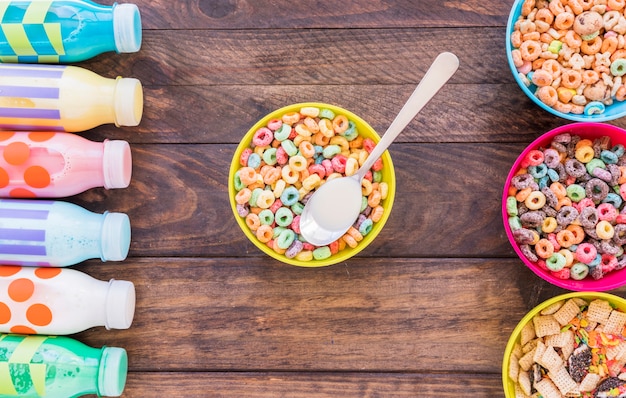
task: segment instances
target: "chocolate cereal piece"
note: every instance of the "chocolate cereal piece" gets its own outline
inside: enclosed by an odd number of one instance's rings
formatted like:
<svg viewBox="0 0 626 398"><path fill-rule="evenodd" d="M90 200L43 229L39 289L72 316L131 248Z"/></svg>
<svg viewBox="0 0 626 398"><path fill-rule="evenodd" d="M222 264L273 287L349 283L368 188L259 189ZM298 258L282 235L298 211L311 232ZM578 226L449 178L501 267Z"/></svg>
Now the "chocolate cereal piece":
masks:
<svg viewBox="0 0 626 398"><path fill-rule="evenodd" d="M568 366L570 375L576 382L580 383L588 372L588 368L592 361L592 354L590 348L585 344L583 344L576 348L572 354L568 359Z"/></svg>
<svg viewBox="0 0 626 398"><path fill-rule="evenodd" d="M605 182L598 178L592 178L587 182L585 186L585 190L587 197L590 197L593 201L597 203L602 201L608 195L609 189L608 185Z"/></svg>
<svg viewBox="0 0 626 398"><path fill-rule="evenodd" d="M558 224L562 226L566 226L570 224L579 217L579 213L577 209L572 206L563 206L559 211L556 218Z"/></svg>
<svg viewBox="0 0 626 398"><path fill-rule="evenodd" d="M599 398L604 397L608 397L610 396L602 393L606 393L613 389L621 386L626 385L626 381L622 380L617 377L609 377L601 382L597 387L594 396Z"/></svg>
<svg viewBox="0 0 626 398"><path fill-rule="evenodd" d="M586 174L587 172L585 165L581 162L574 158L566 159L565 165L565 169L568 175L578 178Z"/></svg>
<svg viewBox="0 0 626 398"><path fill-rule="evenodd" d="M583 228L595 228L595 227L599 220L599 217L596 208L591 206L587 206L581 210L579 219Z"/></svg>

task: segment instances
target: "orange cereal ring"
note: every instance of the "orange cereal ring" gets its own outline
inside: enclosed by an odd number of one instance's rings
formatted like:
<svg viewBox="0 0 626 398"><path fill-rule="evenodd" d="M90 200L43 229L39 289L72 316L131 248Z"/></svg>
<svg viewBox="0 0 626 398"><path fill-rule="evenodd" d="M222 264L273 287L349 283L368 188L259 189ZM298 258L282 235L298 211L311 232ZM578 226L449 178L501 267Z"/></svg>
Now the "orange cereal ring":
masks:
<svg viewBox="0 0 626 398"><path fill-rule="evenodd" d="M560 210L562 206L571 206L572 204L572 202L570 198L568 197L562 197L564 198L560 198L557 202L557 204L555 208L556 210Z"/></svg>
<svg viewBox="0 0 626 398"><path fill-rule="evenodd" d="M552 107L556 110L563 113L570 113L572 109L572 104L568 103L564 103L560 101L556 101L558 102Z"/></svg>
<svg viewBox="0 0 626 398"><path fill-rule="evenodd" d="M259 228L260 224L260 219L258 215L254 213L250 212L245 218L246 225L247 225L250 230L255 231Z"/></svg>
<svg viewBox="0 0 626 398"><path fill-rule="evenodd" d="M511 38L511 45L515 48L519 48L522 42L521 34L522 33L517 30L515 30L511 35L510 40Z"/></svg>
<svg viewBox="0 0 626 398"><path fill-rule="evenodd" d="M609 36L611 37L605 37L602 43L602 44L600 52L604 54L604 53L608 52L612 54L612 53L616 51L618 46L618 41L617 37L613 36Z"/></svg>
<svg viewBox="0 0 626 398"><path fill-rule="evenodd" d="M551 107L555 105L558 100L558 96L557 92L555 88L551 86L543 86L538 89L536 94L538 99L547 105Z"/></svg>
<svg viewBox="0 0 626 398"><path fill-rule="evenodd" d="M257 229L255 234L258 240L263 243L267 243L268 242L272 239L273 235L273 228L269 225L260 225Z"/></svg>
<svg viewBox="0 0 626 398"><path fill-rule="evenodd" d="M264 176L263 178L263 182L267 185L271 185L277 181L281 176L281 168L279 165L278 167L274 167L267 171Z"/></svg>
<svg viewBox="0 0 626 398"><path fill-rule="evenodd" d="M574 25L574 16L575 15L570 12L562 12L554 18L554 26L555 28L560 30L561 29L566 30L570 28Z"/></svg>
<svg viewBox="0 0 626 398"><path fill-rule="evenodd" d="M298 149L299 149L301 154L306 158L312 158L315 154L315 150L313 144L310 143L312 142L306 141L302 141L299 146Z"/></svg>
<svg viewBox="0 0 626 398"><path fill-rule="evenodd" d="M575 70L571 69L567 69L562 72L561 81L562 86L567 88L576 89L580 86L582 82L582 78L581 73Z"/></svg>
<svg viewBox="0 0 626 398"><path fill-rule="evenodd" d="M557 16L561 13L566 12L566 10L564 6L561 2L560 0L558 1L550 1L548 7L551 12L556 16Z"/></svg>
<svg viewBox="0 0 626 398"><path fill-rule="evenodd" d="M621 58L626 59L626 49L618 49L611 55L610 60L612 62L613 62L617 59Z"/></svg>
<svg viewBox="0 0 626 398"><path fill-rule="evenodd" d="M551 25L554 20L554 15L549 9L543 8L537 11L535 15L535 21L541 21Z"/></svg>
<svg viewBox="0 0 626 398"><path fill-rule="evenodd" d="M330 137L325 135L321 132L316 134L313 137L313 143L316 145L322 146L326 146L328 145L330 141Z"/></svg>
<svg viewBox="0 0 626 398"><path fill-rule="evenodd" d="M592 70L584 70L581 74L582 79L582 83L588 85L596 83L600 78L600 76L596 71Z"/></svg>
<svg viewBox="0 0 626 398"><path fill-rule="evenodd" d="M337 115L332 121L333 130L334 130L336 134L341 134L345 132L348 128L349 126L349 122L346 116L342 115Z"/></svg>
<svg viewBox="0 0 626 398"><path fill-rule="evenodd" d="M521 11L522 16L527 16L534 10L535 6L535 0L525 0L522 4Z"/></svg>
<svg viewBox="0 0 626 398"><path fill-rule="evenodd" d="M516 68L521 68L524 64L525 61L522 59L521 52L519 49L515 49L511 51L511 55L513 60L513 62Z"/></svg>
<svg viewBox="0 0 626 398"><path fill-rule="evenodd" d="M256 182L257 182L257 175L256 170L251 167L246 167L239 168L238 174L240 179L243 184L248 185L252 184Z"/></svg>
<svg viewBox="0 0 626 398"><path fill-rule="evenodd" d="M553 78L553 79L559 77L561 74L563 66L558 61L554 60L545 60L541 67L543 71L544 70L550 73Z"/></svg>
<svg viewBox="0 0 626 398"><path fill-rule="evenodd" d="M590 40L583 41L581 45L580 49L583 54L590 55L594 55L597 53L599 53L602 46L602 40L600 36L596 36L594 39Z"/></svg>
<svg viewBox="0 0 626 398"><path fill-rule="evenodd" d="M379 205L381 200L381 195L379 191L372 191L368 198L367 202L369 206L373 208Z"/></svg>
<svg viewBox="0 0 626 398"><path fill-rule="evenodd" d="M540 257L546 259L550 257L554 254L554 246L548 239L542 238L534 246L536 254Z"/></svg>
<svg viewBox="0 0 626 398"><path fill-rule="evenodd" d="M247 188L244 188L238 192L235 197L236 202L239 204L243 204L247 203L250 199L251 195L251 190Z"/></svg>
<svg viewBox="0 0 626 398"><path fill-rule="evenodd" d="M522 38L523 41L529 41L527 40L534 41L540 41L541 37L541 33L537 31L532 31L534 32L529 32L523 35Z"/></svg>
<svg viewBox="0 0 626 398"><path fill-rule="evenodd" d="M549 188L554 193L557 198L558 200L567 196L567 192L565 186L561 183L557 181L551 184Z"/></svg>
<svg viewBox="0 0 626 398"><path fill-rule="evenodd" d="M573 13L577 15L581 14L584 10L582 3L580 0L567 0L567 4L573 12Z"/></svg>
<svg viewBox="0 0 626 398"><path fill-rule="evenodd" d="M566 229L572 232L574 236L575 240L574 239L574 244L579 244L583 241L585 237L585 233L583 229L580 225L571 224L566 227Z"/></svg>
<svg viewBox="0 0 626 398"><path fill-rule="evenodd" d="M539 58L534 61L533 60L531 64L532 66L532 70L540 70L545 62L547 60L544 58ZM529 61L524 61L527 62Z"/></svg>
<svg viewBox="0 0 626 398"><path fill-rule="evenodd" d="M298 112L290 112L283 114L281 118L284 124L292 125L296 123L300 120L301 116Z"/></svg>
<svg viewBox="0 0 626 398"><path fill-rule="evenodd" d="M568 30L563 39L563 41L569 48L574 49L579 49L582 44L582 38L577 33L572 30ZM573 24L573 19L572 21L572 26Z"/></svg>
<svg viewBox="0 0 626 398"><path fill-rule="evenodd" d="M351 141L349 141L349 147L352 149L357 149L362 148L363 144L363 137L360 135L359 134L356 138Z"/></svg>
<svg viewBox="0 0 626 398"><path fill-rule="evenodd" d="M294 128L296 132L299 136L305 137L309 137L312 136L313 133L305 124L301 123L300 124L296 124L295 128Z"/></svg>
<svg viewBox="0 0 626 398"><path fill-rule="evenodd" d="M553 83L553 78L552 73L547 71L548 70L540 69L534 72L531 79L534 84L539 87L548 86Z"/></svg>
<svg viewBox="0 0 626 398"><path fill-rule="evenodd" d="M523 60L532 61L536 60L540 56L542 51L540 42L535 41L524 41L519 49Z"/></svg>
<svg viewBox="0 0 626 398"><path fill-rule="evenodd" d="M625 85L621 85L617 90L615 94L615 99L619 101L624 101L626 98L626 87Z"/></svg>
<svg viewBox="0 0 626 398"><path fill-rule="evenodd" d="M358 244L358 243L353 237L348 234L344 234L342 237L342 240L351 248L355 248Z"/></svg>
<svg viewBox="0 0 626 398"><path fill-rule="evenodd" d="M306 127L312 132L310 133L315 133L319 132L319 126L315 119L313 119L313 118L309 116L305 118L303 122Z"/></svg>
<svg viewBox="0 0 626 398"><path fill-rule="evenodd" d="M347 234L350 235L355 241L359 242L359 241L363 240L363 236L359 231L359 230L352 226L348 229Z"/></svg>
<svg viewBox="0 0 626 398"><path fill-rule="evenodd" d="M532 189L531 187L527 187L518 191L518 192L515 196L516 200L519 202L524 202L528 196L529 196L532 191Z"/></svg>
<svg viewBox="0 0 626 398"><path fill-rule="evenodd" d="M611 10L618 10L618 11L624 8L626 4L626 1L622 0L608 0L607 5Z"/></svg>
<svg viewBox="0 0 626 398"><path fill-rule="evenodd" d="M574 234L570 231L566 229L559 231L556 235L557 242L561 247L566 248L567 248L573 245L575 240Z"/></svg>

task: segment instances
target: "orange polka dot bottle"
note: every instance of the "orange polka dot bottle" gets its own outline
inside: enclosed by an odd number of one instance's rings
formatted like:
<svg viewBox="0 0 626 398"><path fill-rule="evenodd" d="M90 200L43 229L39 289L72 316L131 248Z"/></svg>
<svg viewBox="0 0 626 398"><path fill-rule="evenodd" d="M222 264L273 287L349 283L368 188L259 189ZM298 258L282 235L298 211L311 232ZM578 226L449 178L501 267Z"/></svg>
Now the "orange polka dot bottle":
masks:
<svg viewBox="0 0 626 398"><path fill-rule="evenodd" d="M107 397L118 397L122 395L126 383L128 370L128 354L123 348L113 347L92 348L72 338L63 336L44 336L5 334L0 334L0 398L11 398L15 397L26 398L71 398L89 395Z"/></svg>
<svg viewBox="0 0 626 398"><path fill-rule="evenodd" d="M139 80L132 78L106 78L86 69L75 66L32 64L0 64L0 130L59 131L75 132L84 131L105 124L114 124L118 126L136 126L140 123L143 111L143 89Z"/></svg>
<svg viewBox="0 0 626 398"><path fill-rule="evenodd" d="M72 133L52 132L16 132L0 131L0 197L9 198L55 198L71 196L95 187L114 188L126 188L130 182L132 171L132 159L130 146L126 141L116 140L106 140L102 142L93 142Z"/></svg>
<svg viewBox="0 0 626 398"><path fill-rule="evenodd" d="M0 265L0 333L67 335L80 332L90 328L103 326L109 329L126 329L130 327L134 316L135 306L135 290L132 282L119 280L101 281L74 269L51 267L25 267Z"/></svg>
<svg viewBox="0 0 626 398"><path fill-rule="evenodd" d="M0 199L0 264L12 265L64 267L76 264L85 260L99 258L103 261L121 261L125 259L130 247L131 234L130 221L126 214L113 212L95 213L69 202L47 200L9 199Z"/></svg>

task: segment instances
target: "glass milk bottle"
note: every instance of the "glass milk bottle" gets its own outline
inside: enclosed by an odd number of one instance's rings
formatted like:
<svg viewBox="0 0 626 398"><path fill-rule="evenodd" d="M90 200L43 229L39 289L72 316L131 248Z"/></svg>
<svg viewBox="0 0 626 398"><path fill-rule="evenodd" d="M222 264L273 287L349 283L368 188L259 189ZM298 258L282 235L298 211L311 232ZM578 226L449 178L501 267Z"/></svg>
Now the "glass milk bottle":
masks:
<svg viewBox="0 0 626 398"><path fill-rule="evenodd" d="M65 335L77 333L93 327L103 326L109 329L126 329L130 327L134 316L135 306L135 290L132 282L120 280L101 281L79 271L69 268L47 267L27 267L0 265L0 333Z"/></svg>
<svg viewBox="0 0 626 398"><path fill-rule="evenodd" d="M0 10L0 28L3 33L0 37L0 62L45 63L73 63L85 60L107 52L129 53L136 52L140 49L142 37L140 12L135 4L113 4L112 6L100 5L87 0L54 0L46 1L2 0Z"/></svg>
<svg viewBox="0 0 626 398"><path fill-rule="evenodd" d="M71 196L96 187L103 187L107 189L129 187L132 171L132 160L130 146L126 141L116 140L106 140L102 142L93 142L72 133L54 132L0 132L0 197L9 198L55 198Z"/></svg>
<svg viewBox="0 0 626 398"><path fill-rule="evenodd" d="M39 200L0 199L0 264L34 266L51 266L60 267L73 265L85 260L99 258L103 261L121 261L125 259L130 248L131 232L129 217L124 213L106 212L102 214L89 211L77 205L63 201Z"/></svg>
<svg viewBox="0 0 626 398"><path fill-rule="evenodd" d="M114 124L118 126L136 126L140 123L143 111L143 90L140 81L134 78L106 78L86 69L75 66L50 65L0 64L0 130L61 131L75 132L84 131L105 124Z"/></svg>
<svg viewBox="0 0 626 398"><path fill-rule="evenodd" d="M91 394L106 397L118 397L122 395L126 382L128 370L128 358L126 349L115 347L92 348L72 338L61 336L45 336L6 334L0 334L0 398L40 398L72 398Z"/></svg>

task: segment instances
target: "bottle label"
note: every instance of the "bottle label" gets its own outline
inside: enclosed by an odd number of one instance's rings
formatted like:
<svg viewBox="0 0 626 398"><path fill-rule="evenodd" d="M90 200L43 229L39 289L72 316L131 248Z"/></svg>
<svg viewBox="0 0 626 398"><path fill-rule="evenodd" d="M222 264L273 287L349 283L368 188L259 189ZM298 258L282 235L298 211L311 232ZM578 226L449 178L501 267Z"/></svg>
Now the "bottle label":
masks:
<svg viewBox="0 0 626 398"><path fill-rule="evenodd" d="M6 130L33 130L62 131L60 107L60 83L66 66L52 65L24 65L0 64L0 128ZM2 34L0 30L0 48L2 47L1 40ZM0 8L4 4L0 2Z"/></svg>
<svg viewBox="0 0 626 398"><path fill-rule="evenodd" d="M0 200L0 255L3 259L2 263L6 265L18 265L41 266L49 265L47 261L42 261L47 255L45 222L48 218L54 201L39 201L35 202L27 200ZM16 223L19 219L19 228L15 228Z"/></svg>
<svg viewBox="0 0 626 398"><path fill-rule="evenodd" d="M18 396L28 391L31 385L39 396L45 396L45 387L46 365L42 363L40 364L34 364L30 363L33 357L42 344L49 338L45 336L26 336L18 344L8 360L0 360L0 394L11 396ZM5 335L0 335L0 340L4 339ZM11 371L19 367L19 371Z"/></svg>
<svg viewBox="0 0 626 398"><path fill-rule="evenodd" d="M30 62L59 63L59 56L65 54L61 31L61 24L57 22L47 23L46 17L53 1L49 0L37 0L25 1L18 1L0 2L0 25L2 32L0 36L0 62L21 62L23 58Z"/></svg>

